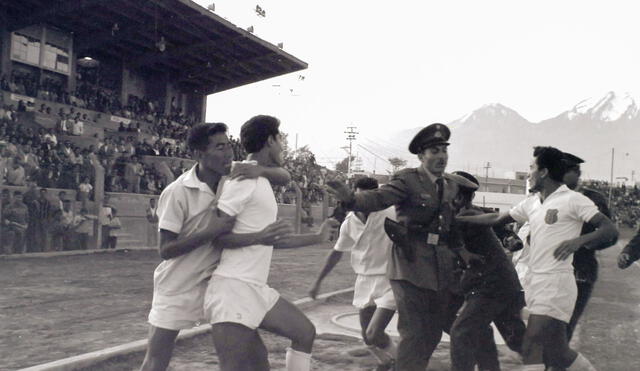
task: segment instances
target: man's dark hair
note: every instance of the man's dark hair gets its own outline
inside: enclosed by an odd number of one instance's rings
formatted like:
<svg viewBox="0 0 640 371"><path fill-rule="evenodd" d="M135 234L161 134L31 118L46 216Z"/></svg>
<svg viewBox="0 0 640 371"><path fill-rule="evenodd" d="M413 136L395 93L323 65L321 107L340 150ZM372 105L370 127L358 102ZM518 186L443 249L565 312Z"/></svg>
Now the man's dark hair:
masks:
<svg viewBox="0 0 640 371"><path fill-rule="evenodd" d="M190 150L195 151L195 150L204 151L206 150L209 143L209 137L216 134L222 133L226 133L228 129L227 125L223 123L206 123L197 125L190 129L187 140L187 145Z"/></svg>
<svg viewBox="0 0 640 371"><path fill-rule="evenodd" d="M534 156L539 170L547 168L551 179L557 182L562 182L567 169L563 152L553 147L546 147L538 146L534 148Z"/></svg>
<svg viewBox="0 0 640 371"><path fill-rule="evenodd" d="M367 177L363 177L356 180L355 187L356 189L367 190L377 189L378 187L378 182L375 178Z"/></svg>
<svg viewBox="0 0 640 371"><path fill-rule="evenodd" d="M242 126L240 136L241 142L247 153L255 153L260 151L266 145L267 141L270 136L276 137L280 133L279 130L280 121L275 117L264 115L259 115L250 119Z"/></svg>

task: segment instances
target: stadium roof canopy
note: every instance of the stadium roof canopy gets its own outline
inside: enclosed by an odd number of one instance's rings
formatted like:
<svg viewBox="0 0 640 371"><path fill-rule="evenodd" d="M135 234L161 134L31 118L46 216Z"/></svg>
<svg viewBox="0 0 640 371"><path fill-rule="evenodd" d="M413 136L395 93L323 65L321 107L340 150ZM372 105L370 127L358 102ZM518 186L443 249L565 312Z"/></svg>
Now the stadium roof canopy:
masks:
<svg viewBox="0 0 640 371"><path fill-rule="evenodd" d="M3 0L0 6L0 21L6 24L8 31L15 31L31 25L43 24L74 33L74 48L78 56L109 56L125 60L130 67L149 69L170 74L174 81L209 94L307 68L307 64L277 47L232 24L228 21L189 0ZM162 53L157 43L163 36L166 48Z"/></svg>

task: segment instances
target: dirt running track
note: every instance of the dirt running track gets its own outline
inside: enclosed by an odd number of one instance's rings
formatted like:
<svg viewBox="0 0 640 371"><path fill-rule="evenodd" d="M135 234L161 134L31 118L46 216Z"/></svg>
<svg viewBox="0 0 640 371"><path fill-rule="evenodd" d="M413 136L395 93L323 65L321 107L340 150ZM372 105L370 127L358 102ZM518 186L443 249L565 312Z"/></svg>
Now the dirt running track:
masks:
<svg viewBox="0 0 640 371"><path fill-rule="evenodd" d="M8 370L49 361L144 338L146 334L145 320L151 297L151 272L159 260L152 251L128 253L47 259L0 260L0 284L3 288L0 298L0 370ZM598 254L601 265L600 278L577 333L576 346L602 371L619 371L640 370L640 331L640 266L635 265L622 272L615 264L620 245ZM270 282L289 298L305 297L307 286L320 268L328 246L276 252ZM314 370L371 370L374 366L370 357L365 353L359 340L340 336L320 336L314 347ZM210 337L204 335L179 343L172 364L172 371L217 370L217 359L212 349ZM342 260L323 288L327 291L348 287L354 280L346 259ZM142 354L110 360L90 369L107 371L132 370L139 366ZM270 360L274 370L282 369L286 340L264 334L264 338L270 353ZM429 371L448 371L448 346L443 342L434 355ZM504 371L514 370L514 359L504 355L501 359ZM631 231L625 231L621 243L626 243Z"/></svg>
<svg viewBox="0 0 640 371"><path fill-rule="evenodd" d="M622 231L622 239L619 245L599 253L599 258L601 267L599 280L594 290L593 297L582 319L573 345L588 357L599 371L631 371L640 370L640 358L637 353L640 348L640 284L640 265L634 265L626 270L619 270L616 265L616 258L621 248L629 239L631 231ZM372 359L364 350L360 340L342 336L320 336L314 344L313 369L319 371L359 371L376 369ZM191 371L218 370L218 363L208 335L203 335L178 344L170 370L177 371ZM283 339L263 333L264 340L270 353L270 362L273 370L284 370L284 352L288 343ZM100 371L135 370L142 361L142 353L102 363L91 369ZM447 343L441 343L432 358L428 371L449 371L449 348ZM500 361L504 371L515 370L519 360L502 345ZM334 299L344 304L350 302L346 294Z"/></svg>
<svg viewBox="0 0 640 371"><path fill-rule="evenodd" d="M125 252L44 258L10 259L0 259L0 366L0 370L13 370L85 353L145 338L147 334L146 320L152 297L152 272L160 260L156 251L130 251ZM293 300L306 296L308 287L317 274L330 246L325 244L298 249L275 251L269 282L286 298ZM354 278L347 256L326 280L323 286L325 292L346 288L353 284Z"/></svg>

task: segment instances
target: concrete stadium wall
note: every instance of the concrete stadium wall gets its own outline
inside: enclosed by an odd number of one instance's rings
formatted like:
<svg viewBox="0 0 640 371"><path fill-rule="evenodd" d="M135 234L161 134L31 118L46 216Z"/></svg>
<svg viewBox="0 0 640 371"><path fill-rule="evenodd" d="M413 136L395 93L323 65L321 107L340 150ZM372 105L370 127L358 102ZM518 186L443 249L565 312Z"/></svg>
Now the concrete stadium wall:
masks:
<svg viewBox="0 0 640 371"><path fill-rule="evenodd" d="M497 193L491 192L476 192L473 202L476 205L485 207L496 208L500 209L500 211L504 211L508 210L526 197L526 195L522 194Z"/></svg>

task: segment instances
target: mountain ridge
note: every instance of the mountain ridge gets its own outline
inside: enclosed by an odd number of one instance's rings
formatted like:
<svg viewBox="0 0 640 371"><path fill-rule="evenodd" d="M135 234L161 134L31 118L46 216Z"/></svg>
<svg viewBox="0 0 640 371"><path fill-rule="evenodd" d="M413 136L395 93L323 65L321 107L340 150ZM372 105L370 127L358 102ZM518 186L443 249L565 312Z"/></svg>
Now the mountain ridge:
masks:
<svg viewBox="0 0 640 371"><path fill-rule="evenodd" d="M635 178L635 169L633 164L640 163L640 155L636 143L640 137L640 112L634 98L628 93L618 93L611 91L599 98L590 98L582 99L572 107L555 116L535 123L529 121L516 111L500 103L486 104L471 112L447 123L452 132L448 170L462 169L473 172L490 162L493 168L492 176L500 177L507 173L527 170L534 145L549 145L575 154L584 159L583 172L585 178L609 180L611 170L611 149L616 148L618 160L614 162L614 178L620 177ZM397 132L390 138L393 142L407 144L422 126ZM406 157L414 167L417 163L415 157L407 153Z"/></svg>

